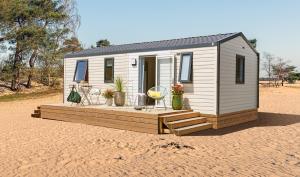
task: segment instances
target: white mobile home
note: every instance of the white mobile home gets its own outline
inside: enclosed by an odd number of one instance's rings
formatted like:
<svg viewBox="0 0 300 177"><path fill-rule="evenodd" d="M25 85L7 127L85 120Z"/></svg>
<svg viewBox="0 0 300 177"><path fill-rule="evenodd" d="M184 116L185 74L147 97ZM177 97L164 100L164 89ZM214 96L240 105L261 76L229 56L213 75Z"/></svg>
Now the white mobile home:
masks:
<svg viewBox="0 0 300 177"><path fill-rule="evenodd" d="M170 90L173 83L182 83L184 86L184 106L205 115L215 128L220 128L252 120L257 118L257 109L259 105L258 99L259 95L258 85L259 69L259 54L249 43L245 36L241 33L230 33L224 34L167 40L110 46L84 50L79 52L67 54L64 60L64 103L70 91L69 86L76 83L77 77L80 77L94 87L102 89L111 87L116 77L122 77L126 84L126 90L128 99L133 99L135 94L140 93L144 93L150 88L154 86L163 86ZM169 92L166 101L170 107L171 97ZM76 74L82 72L80 76Z"/></svg>

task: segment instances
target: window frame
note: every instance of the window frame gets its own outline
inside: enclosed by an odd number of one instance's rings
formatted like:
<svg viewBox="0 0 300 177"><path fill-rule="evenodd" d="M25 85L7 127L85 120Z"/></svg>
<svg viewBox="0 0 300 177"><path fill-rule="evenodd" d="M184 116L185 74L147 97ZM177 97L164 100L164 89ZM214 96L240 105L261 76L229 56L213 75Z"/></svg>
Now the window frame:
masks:
<svg viewBox="0 0 300 177"><path fill-rule="evenodd" d="M104 61L104 83L114 83L114 58L113 57L111 58L105 58ZM107 69L106 65L108 60L112 60L112 79L110 80L106 80L106 67Z"/></svg>
<svg viewBox="0 0 300 177"><path fill-rule="evenodd" d="M180 62L179 77L178 79L180 83L193 83L193 52L185 52L187 53L182 53L181 56ZM190 56L190 60L191 60L189 64L189 68L188 79L186 80L182 80L181 77L182 71L182 67L183 57L185 56L188 55Z"/></svg>
<svg viewBox="0 0 300 177"><path fill-rule="evenodd" d="M237 53L236 58L236 65L235 78L236 84L245 84L245 56L241 55L238 55ZM239 60L242 60L243 62L243 70L242 74L243 74L242 80L240 80L240 77L237 77L240 76L241 72L240 71L240 67L239 69L237 68L241 66L240 65ZM239 74L238 72L239 70Z"/></svg>
<svg viewBox="0 0 300 177"><path fill-rule="evenodd" d="M73 78L73 82L77 82L78 83L82 81L89 82L89 64L88 59L84 59L82 60L78 60L76 61L76 65L74 74ZM79 62L86 62L87 63L86 67L85 80L82 80L78 81L80 80L75 80L78 67Z"/></svg>

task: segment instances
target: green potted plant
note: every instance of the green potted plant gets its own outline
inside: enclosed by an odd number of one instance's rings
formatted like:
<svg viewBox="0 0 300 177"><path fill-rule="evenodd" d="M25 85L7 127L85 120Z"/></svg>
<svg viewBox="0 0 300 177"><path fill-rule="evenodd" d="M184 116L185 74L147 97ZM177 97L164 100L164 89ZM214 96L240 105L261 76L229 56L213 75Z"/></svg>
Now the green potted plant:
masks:
<svg viewBox="0 0 300 177"><path fill-rule="evenodd" d="M125 98L124 85L123 81L119 76L115 81L115 86L114 101L116 106L124 106L125 102Z"/></svg>
<svg viewBox="0 0 300 177"><path fill-rule="evenodd" d="M183 85L179 84L174 84L176 85L172 86L172 91L171 89L172 95L172 109L175 110L181 110L183 106L183 95L184 91L183 89Z"/></svg>
<svg viewBox="0 0 300 177"><path fill-rule="evenodd" d="M114 93L112 89L106 89L102 94L102 95L106 100L106 105L108 106L112 106L113 101Z"/></svg>

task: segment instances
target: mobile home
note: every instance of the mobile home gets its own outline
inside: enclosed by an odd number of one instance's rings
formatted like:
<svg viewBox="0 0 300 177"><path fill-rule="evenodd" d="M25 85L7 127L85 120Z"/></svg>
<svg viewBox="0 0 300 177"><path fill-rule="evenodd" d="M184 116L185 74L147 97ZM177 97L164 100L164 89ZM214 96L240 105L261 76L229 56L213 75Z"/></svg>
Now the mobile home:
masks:
<svg viewBox="0 0 300 177"><path fill-rule="evenodd" d="M259 69L259 54L249 43L245 36L241 33L236 33L220 34L205 36L148 42L119 45L115 45L84 50L66 55L64 61L64 101L65 103L70 91L69 86L75 83L78 72L81 72L81 79L84 80L94 87L103 89L112 87L115 78L122 77L126 84L127 104L131 104L128 100L133 99L137 93L145 93L150 88L154 86L162 86L170 90L173 83L182 83L184 87L184 107L199 112L207 117L207 120L213 124L213 128L221 128L253 120L257 118L257 110L259 106L259 91L258 87ZM171 103L171 95L170 91L165 101L168 107Z"/></svg>

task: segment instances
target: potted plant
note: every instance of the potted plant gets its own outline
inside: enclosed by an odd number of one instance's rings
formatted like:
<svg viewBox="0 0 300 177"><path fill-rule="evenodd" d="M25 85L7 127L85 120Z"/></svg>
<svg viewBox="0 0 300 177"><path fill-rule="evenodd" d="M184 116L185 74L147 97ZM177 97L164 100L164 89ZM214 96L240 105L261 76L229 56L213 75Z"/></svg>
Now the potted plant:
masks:
<svg viewBox="0 0 300 177"><path fill-rule="evenodd" d="M119 76L115 81L115 90L116 90L114 94L114 101L116 106L124 106L125 102L125 97L124 86L123 81Z"/></svg>
<svg viewBox="0 0 300 177"><path fill-rule="evenodd" d="M114 93L112 89L106 89L102 94L102 95L106 100L106 105L108 106L112 106L113 101Z"/></svg>
<svg viewBox="0 0 300 177"><path fill-rule="evenodd" d="M171 89L172 95L172 106L173 110L181 110L183 106L183 98L182 96L184 92L183 87L183 85L179 84L174 84L176 85L172 86L172 91Z"/></svg>

